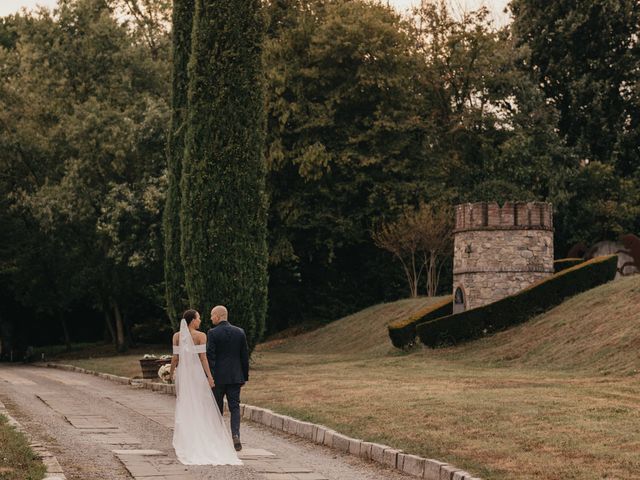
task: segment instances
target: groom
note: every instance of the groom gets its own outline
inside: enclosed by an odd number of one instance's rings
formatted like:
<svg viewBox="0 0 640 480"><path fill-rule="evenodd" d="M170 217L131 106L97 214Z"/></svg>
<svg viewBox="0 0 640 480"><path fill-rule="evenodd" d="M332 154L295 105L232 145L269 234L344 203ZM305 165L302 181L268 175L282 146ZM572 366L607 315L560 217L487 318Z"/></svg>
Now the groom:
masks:
<svg viewBox="0 0 640 480"><path fill-rule="evenodd" d="M231 429L235 450L239 451L243 448L240 439L240 389L249 378L249 361L247 341L244 330L229 323L227 309L223 306L215 306L211 312L211 320L214 326L207 334L207 356L214 382L213 393L221 413L223 413L224 399L226 395L231 417Z"/></svg>

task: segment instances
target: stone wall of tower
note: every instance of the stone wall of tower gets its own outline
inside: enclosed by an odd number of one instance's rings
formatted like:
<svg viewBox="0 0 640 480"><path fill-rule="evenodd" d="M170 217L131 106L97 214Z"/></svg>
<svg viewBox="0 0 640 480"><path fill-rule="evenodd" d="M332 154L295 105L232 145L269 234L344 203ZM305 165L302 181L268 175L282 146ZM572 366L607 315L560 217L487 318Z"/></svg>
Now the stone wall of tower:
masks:
<svg viewBox="0 0 640 480"><path fill-rule="evenodd" d="M553 229L552 206L547 203L530 202L526 203L507 203L501 207L495 203L480 203L457 205L456 210L456 225L454 237L453 293L457 296L458 303L454 305L454 310L459 311L478 307L515 293L548 276L553 274Z"/></svg>

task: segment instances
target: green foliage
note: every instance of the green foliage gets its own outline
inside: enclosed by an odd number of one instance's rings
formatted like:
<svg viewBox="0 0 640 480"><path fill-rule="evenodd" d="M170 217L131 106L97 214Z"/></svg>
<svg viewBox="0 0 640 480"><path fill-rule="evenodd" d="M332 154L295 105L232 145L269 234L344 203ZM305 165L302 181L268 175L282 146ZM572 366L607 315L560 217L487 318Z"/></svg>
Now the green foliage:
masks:
<svg viewBox="0 0 640 480"><path fill-rule="evenodd" d="M2 288L14 292L14 298L38 312L60 319L63 325L67 312L81 304L95 306L117 323L119 347L125 348L125 319L141 300L152 306L157 302L161 263L160 216L164 193L164 131L168 116L165 81L167 58L153 59L146 45L138 43L129 26L120 22L104 2L97 0L62 1L54 14L45 11L31 15L13 17L13 31L17 38L14 50L0 50L3 81L0 88L0 147L3 151L1 188L3 192L1 219L15 229L0 253Z"/></svg>
<svg viewBox="0 0 640 480"><path fill-rule="evenodd" d="M583 166L573 174L568 183L568 187L572 194L571 202L556 220L557 227L563 234L567 246L580 242L591 244L601 240L617 240L621 234L640 231L640 169L635 177L624 177L616 172L614 165L596 161Z"/></svg>
<svg viewBox="0 0 640 480"><path fill-rule="evenodd" d="M508 28L497 30L492 26L485 8L463 14L459 20L454 19L444 2L423 2L417 12L420 28L418 34L419 47L427 59L425 75L434 86L439 102L432 104L429 114L435 119L428 154L434 159L428 179L443 181L453 192L452 201L509 200L547 200L558 206L564 198L563 183L575 162L556 132L557 115L552 106L547 104L530 71L526 68L527 50L517 46Z"/></svg>
<svg viewBox="0 0 640 480"><path fill-rule="evenodd" d="M640 231L640 214L636 206L640 203L640 91L638 87L640 67L640 43L637 36L640 31L640 10L635 0L580 0L573 2L541 2L537 0L513 0L510 5L514 15L513 29L520 45L525 45L530 53L527 66L537 77L549 101L559 112L558 130L584 164L574 171L570 178L568 205L558 213L560 248L564 249L577 241L591 243L605 239L614 239L620 233Z"/></svg>
<svg viewBox="0 0 640 480"><path fill-rule="evenodd" d="M434 200L449 203L499 196L509 200L540 199L560 204L565 199L564 180L575 162L554 131L558 118L525 68L526 50L517 48L508 31L494 31L485 12L470 13L458 22L445 10L425 1L415 21L405 20L383 5L341 0L302 2L268 1L271 22L265 51L268 81L268 146L270 205L269 226L271 262L271 316L277 321L332 319L378 301L402 296L402 281L389 258L375 249L369 236L372 226L395 218L406 208Z"/></svg>
<svg viewBox="0 0 640 480"><path fill-rule="evenodd" d="M431 347L454 344L478 338L523 322L560 304L567 298L590 289L614 279L617 269L617 255L599 257L564 270L549 277L516 294L484 306L417 324L416 331L422 343Z"/></svg>
<svg viewBox="0 0 640 480"><path fill-rule="evenodd" d="M267 275L265 165L263 154L264 138L264 98L262 82L263 71L261 57L264 22L259 0L236 2L215 2L197 0L192 33L192 49L189 65L188 107L181 189L181 256L184 267L186 289L192 306L204 312L220 302L230 308L230 321L245 329L251 348L260 338L265 326Z"/></svg>
<svg viewBox="0 0 640 480"><path fill-rule="evenodd" d="M563 259L559 259L554 261L554 273L557 273L580 264L584 262L585 260L581 258L565 258Z"/></svg>
<svg viewBox="0 0 640 480"><path fill-rule="evenodd" d="M270 206L269 219L272 306L271 317L285 324L308 320L335 318L381 299L379 295L397 297L402 280L390 258L376 249L370 237L371 226L387 216L393 217L407 205L417 205L419 199L427 197L427 185L419 180L427 165L424 157L425 123L420 117L419 62L410 33L411 26L390 8L362 2L332 1L314 1L309 4L292 1L270 1L267 6L271 21L265 52L268 84L268 153Z"/></svg>
<svg viewBox="0 0 640 480"><path fill-rule="evenodd" d="M182 172L188 100L188 80L187 69L191 48L191 35L193 20L194 0L175 0L173 7L173 28L172 32L173 46L172 111L168 142L167 191L165 207L163 215L165 291L168 315L173 326L177 328L179 318L186 306L185 301L184 273L180 255L180 206L181 202L180 181Z"/></svg>
<svg viewBox="0 0 640 480"><path fill-rule="evenodd" d="M389 324L388 329L389 336L394 347L404 349L414 344L416 340L416 326L425 322L451 314L453 309L453 296L447 296L441 301L429 306L402 320L398 320Z"/></svg>

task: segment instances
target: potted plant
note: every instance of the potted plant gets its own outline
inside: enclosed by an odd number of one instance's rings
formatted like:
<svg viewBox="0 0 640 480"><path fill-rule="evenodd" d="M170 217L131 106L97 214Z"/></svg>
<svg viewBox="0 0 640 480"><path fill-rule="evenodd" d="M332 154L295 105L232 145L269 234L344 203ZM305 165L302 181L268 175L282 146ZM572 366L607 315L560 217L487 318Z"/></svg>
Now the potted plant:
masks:
<svg viewBox="0 0 640 480"><path fill-rule="evenodd" d="M159 357L153 354L145 354L139 361L141 366L142 376L143 379L156 379L158 375L158 369L162 366L171 362L171 355L163 355Z"/></svg>

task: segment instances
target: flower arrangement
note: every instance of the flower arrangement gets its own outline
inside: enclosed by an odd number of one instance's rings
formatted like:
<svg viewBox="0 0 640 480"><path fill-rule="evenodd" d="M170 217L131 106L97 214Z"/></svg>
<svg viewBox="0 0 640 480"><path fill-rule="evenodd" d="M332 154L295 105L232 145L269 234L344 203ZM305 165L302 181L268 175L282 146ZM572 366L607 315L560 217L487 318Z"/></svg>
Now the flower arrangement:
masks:
<svg viewBox="0 0 640 480"><path fill-rule="evenodd" d="M170 355L164 355L158 356L154 354L146 354L141 358L144 360L160 360L164 361L171 360L172 356Z"/></svg>
<svg viewBox="0 0 640 480"><path fill-rule="evenodd" d="M165 364L160 367L158 371L158 377L165 383L171 383L171 365L169 364Z"/></svg>

